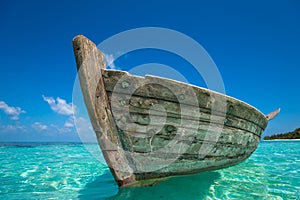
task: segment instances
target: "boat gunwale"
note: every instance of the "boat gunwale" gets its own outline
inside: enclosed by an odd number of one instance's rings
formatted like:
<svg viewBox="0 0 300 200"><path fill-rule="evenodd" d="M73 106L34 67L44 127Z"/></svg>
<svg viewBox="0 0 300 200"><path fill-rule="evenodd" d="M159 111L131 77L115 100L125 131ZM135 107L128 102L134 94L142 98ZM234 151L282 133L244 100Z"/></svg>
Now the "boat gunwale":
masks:
<svg viewBox="0 0 300 200"><path fill-rule="evenodd" d="M229 99L231 99L240 103L244 104L253 109L254 109L263 116L265 117L265 114L261 113L263 112L261 111L255 107L244 101L228 95L206 88L189 83L183 82L176 80L164 77L149 74L145 74L145 76L143 76L132 74L126 71L113 69L102 69L100 70L106 71L121 72L131 76L135 78L148 78L146 77L153 78L151 77L155 78L164 79L170 81L171 81L177 84L181 84L206 91L210 93L212 93L223 96Z"/></svg>
<svg viewBox="0 0 300 200"><path fill-rule="evenodd" d="M253 111L257 112L264 121L263 124L266 126L259 125L259 124L248 119L246 119L240 116L231 114L230 113L226 113L238 118L243 119L252 123L253 123L258 126L264 131L268 124L268 119L267 119L265 114L264 114L259 110L255 107L243 101L228 95L224 94L205 88L188 83L182 82L180 81L167 78L153 75L150 75L146 74L145 76L135 75L132 74L126 71L113 69L102 69L103 72L108 71L126 74L127 76L131 76L133 78L140 78L144 79L155 78L169 81L175 84L180 84L184 86L191 87L194 89L201 90L207 92L211 94L222 96L222 98L226 97L226 100L231 100L233 104L234 103L237 102L243 105L249 109L253 109ZM171 102L175 102L165 99L157 98L139 95L135 95L133 96L141 97L145 98L158 99ZM129 94L120 92L118 92L121 94ZM105 90L108 92L113 92L111 91ZM221 113L222 112L216 111L217 112ZM184 105L188 105L190 104L186 104ZM201 108L203 107L198 107Z"/></svg>
<svg viewBox="0 0 300 200"><path fill-rule="evenodd" d="M260 128L263 132L265 129L259 123L251 121L251 120L243 118L243 117L229 113L226 113L226 117L229 116L231 116L233 118L237 118L241 120L244 120L253 124ZM144 98L157 100L169 102L174 103L178 103L176 102L164 99L155 98L151 97L147 97L138 95L132 95L132 96L141 98L140 97ZM223 113L219 111L214 112L215 116L218 116L222 117L224 113ZM197 119L187 118L190 116L186 115L183 115L182 119L193 120L197 121L195 120ZM201 109L210 110L210 109L203 107L198 107ZM123 95L127 95L129 94L123 93L116 93L119 94ZM141 113L139 113L134 111L132 112L129 113L143 114ZM193 106L188 104L184 104L185 106L189 106L193 107ZM113 92L109 91L106 93L110 94ZM211 114L211 112L204 112L207 114ZM137 108L139 108L138 107L131 105L130 106ZM257 135L259 134L255 134L257 133L252 132L253 134ZM145 108L141 108L141 109L145 109L146 110ZM203 120L198 120L201 121L205 121ZM109 99L110 101L112 100L110 99ZM216 123L214 124L219 124L217 123ZM110 96L109 98L111 98ZM203 112L202 110L201 112ZM154 113L153 115L155 115ZM158 114L157 116L159 116ZM213 121L212 123L214 123ZM235 128L237 128L236 126ZM249 132L251 132L250 130Z"/></svg>

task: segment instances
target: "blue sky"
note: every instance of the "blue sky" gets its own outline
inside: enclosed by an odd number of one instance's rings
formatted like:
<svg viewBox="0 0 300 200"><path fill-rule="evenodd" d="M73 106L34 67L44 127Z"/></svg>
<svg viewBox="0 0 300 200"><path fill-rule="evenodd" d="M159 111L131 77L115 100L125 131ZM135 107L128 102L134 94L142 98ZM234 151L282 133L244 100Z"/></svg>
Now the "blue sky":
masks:
<svg viewBox="0 0 300 200"><path fill-rule="evenodd" d="M0 141L80 141L73 126L72 119L72 93L76 70L72 47L72 38L78 34L83 34L98 44L109 37L126 30L142 27L162 27L172 29L184 33L202 45L210 55L216 64L222 76L227 94L253 105L264 113L268 113L281 106L282 112L275 120L271 121L264 135L290 131L300 126L300 94L299 90L300 54L300 4L297 0L277 1L191 1L103 1L1 1L0 6L1 65L0 92ZM114 63L120 69L127 70L138 64L153 62L168 64L184 74L191 83L204 86L203 80L193 77L188 65L184 61L172 60L172 56L164 52L154 51L150 52L134 52L125 59L120 59Z"/></svg>

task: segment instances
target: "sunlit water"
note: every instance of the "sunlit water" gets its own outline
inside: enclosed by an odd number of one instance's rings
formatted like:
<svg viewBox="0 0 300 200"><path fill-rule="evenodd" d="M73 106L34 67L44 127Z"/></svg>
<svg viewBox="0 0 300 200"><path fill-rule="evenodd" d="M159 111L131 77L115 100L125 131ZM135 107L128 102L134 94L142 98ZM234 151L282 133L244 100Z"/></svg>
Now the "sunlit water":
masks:
<svg viewBox="0 0 300 200"><path fill-rule="evenodd" d="M0 199L300 199L300 141L275 141L273 142L262 142L252 156L244 162L238 165L226 169L208 172L192 176L180 177L172 178L164 182L152 187L140 188L125 188L119 189L115 183L113 178L105 163L100 162L90 154L85 145L79 144L30 144L26 143L18 144L0 144ZM94 153L100 152L97 144L88 144L88 149Z"/></svg>

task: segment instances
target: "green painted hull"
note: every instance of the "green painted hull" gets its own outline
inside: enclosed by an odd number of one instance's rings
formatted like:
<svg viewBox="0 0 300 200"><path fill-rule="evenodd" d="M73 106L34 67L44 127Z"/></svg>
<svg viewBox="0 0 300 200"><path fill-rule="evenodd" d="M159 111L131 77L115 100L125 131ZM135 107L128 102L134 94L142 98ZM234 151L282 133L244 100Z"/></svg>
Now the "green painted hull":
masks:
<svg viewBox="0 0 300 200"><path fill-rule="evenodd" d="M248 158L255 150L260 140L261 135L266 127L268 122L267 118L259 111L253 107L239 100L199 87L171 80L153 76L140 77L131 75L126 72L114 70L106 70L103 54L99 51L93 43L83 36L77 36L73 42L80 82L87 110L103 154L119 186L124 187L129 186L134 187L152 185L173 176L193 174L205 171L218 169L234 165Z"/></svg>

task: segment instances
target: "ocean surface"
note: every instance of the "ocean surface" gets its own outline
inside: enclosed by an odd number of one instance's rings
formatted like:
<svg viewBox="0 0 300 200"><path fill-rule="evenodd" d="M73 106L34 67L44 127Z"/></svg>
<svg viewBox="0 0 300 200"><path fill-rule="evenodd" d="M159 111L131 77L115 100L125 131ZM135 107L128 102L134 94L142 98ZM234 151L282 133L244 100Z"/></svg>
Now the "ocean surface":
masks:
<svg viewBox="0 0 300 200"><path fill-rule="evenodd" d="M186 199L184 200L195 199L300 199L300 141L269 141L260 143L258 148L250 158L238 165L228 168L190 176L172 178L164 182L152 187L140 188L118 188L106 164L100 159L92 155L99 155L100 150L97 144L49 144L27 143L0 144L0 199L61 199L121 199L133 199L137 200L142 199Z"/></svg>

